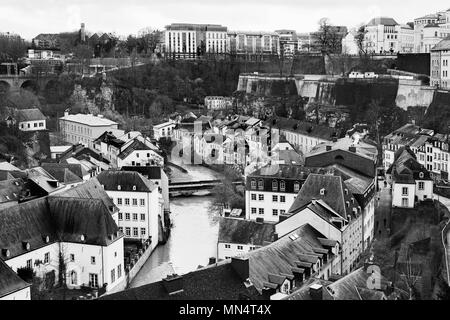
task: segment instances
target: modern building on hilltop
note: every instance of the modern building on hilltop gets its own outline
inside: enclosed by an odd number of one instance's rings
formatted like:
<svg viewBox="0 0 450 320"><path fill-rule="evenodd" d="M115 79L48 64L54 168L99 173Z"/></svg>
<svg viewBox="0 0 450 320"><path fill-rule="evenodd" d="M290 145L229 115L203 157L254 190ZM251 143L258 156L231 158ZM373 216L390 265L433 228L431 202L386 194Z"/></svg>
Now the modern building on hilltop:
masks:
<svg viewBox="0 0 450 320"><path fill-rule="evenodd" d="M450 69L449 65L450 57L450 29L448 29L449 35L448 37L441 41L431 48L431 55L430 53L431 64L430 85L440 88L446 89L450 90L450 77L449 73Z"/></svg>
<svg viewBox="0 0 450 320"><path fill-rule="evenodd" d="M166 26L165 37L165 52L170 57L189 59L194 59L207 53L216 54L222 54L227 52L227 27L213 24L199 24L173 23L173 24Z"/></svg>

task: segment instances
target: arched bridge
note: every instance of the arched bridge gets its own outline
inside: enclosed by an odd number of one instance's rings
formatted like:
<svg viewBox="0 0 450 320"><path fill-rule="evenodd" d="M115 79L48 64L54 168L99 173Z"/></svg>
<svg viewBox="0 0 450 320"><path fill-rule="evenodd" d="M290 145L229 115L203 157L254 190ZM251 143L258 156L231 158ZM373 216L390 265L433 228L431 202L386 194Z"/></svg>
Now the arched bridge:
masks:
<svg viewBox="0 0 450 320"><path fill-rule="evenodd" d="M16 75L0 74L0 94L10 91L12 92L17 91L21 89L30 89L36 92L41 90L45 90L49 86L54 85L57 81L57 75Z"/></svg>

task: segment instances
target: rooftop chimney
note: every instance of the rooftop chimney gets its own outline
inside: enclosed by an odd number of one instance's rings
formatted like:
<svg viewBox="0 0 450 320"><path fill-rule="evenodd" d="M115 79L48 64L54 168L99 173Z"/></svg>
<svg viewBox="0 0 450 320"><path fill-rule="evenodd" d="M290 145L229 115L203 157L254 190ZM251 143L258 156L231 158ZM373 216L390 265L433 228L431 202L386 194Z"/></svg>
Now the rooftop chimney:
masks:
<svg viewBox="0 0 450 320"><path fill-rule="evenodd" d="M330 151L332 148L332 146L328 145L326 147L326 151Z"/></svg>
<svg viewBox="0 0 450 320"><path fill-rule="evenodd" d="M322 300L322 293L323 287L321 284L317 283L313 284L309 287L309 292L312 300Z"/></svg>
<svg viewBox="0 0 450 320"><path fill-rule="evenodd" d="M168 294L171 295L183 292L183 277L176 274L172 274L174 275L169 275L165 278L162 281L165 288Z"/></svg>
<svg viewBox="0 0 450 320"><path fill-rule="evenodd" d="M277 241L279 237L278 233L274 233L273 236L273 240L276 241Z"/></svg>
<svg viewBox="0 0 450 320"><path fill-rule="evenodd" d="M249 277L249 258L247 257L232 257L231 260L231 265L235 271L243 281L247 280Z"/></svg>
<svg viewBox="0 0 450 320"><path fill-rule="evenodd" d="M208 265L211 265L216 263L216 258L215 257L211 257L210 256Z"/></svg>
<svg viewBox="0 0 450 320"><path fill-rule="evenodd" d="M349 149L350 152L356 153L356 147L354 146L350 146Z"/></svg>

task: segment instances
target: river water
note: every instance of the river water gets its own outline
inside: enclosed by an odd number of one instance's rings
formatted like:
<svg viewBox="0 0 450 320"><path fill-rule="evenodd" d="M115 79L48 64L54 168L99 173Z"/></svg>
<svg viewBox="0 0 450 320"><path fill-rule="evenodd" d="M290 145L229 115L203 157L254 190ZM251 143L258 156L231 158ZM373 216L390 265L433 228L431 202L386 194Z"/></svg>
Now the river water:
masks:
<svg viewBox="0 0 450 320"><path fill-rule="evenodd" d="M160 279L161 274L168 273L167 268L169 262L177 274L184 274L197 269L199 265L204 266L208 264L210 257L216 257L217 253L218 225L218 217L216 213L212 213L208 208L212 202L212 196L208 195L196 195L188 197L175 197L170 199L171 219L173 225L171 230L171 234L166 244L158 246L151 255L142 268L130 284L131 287L136 287ZM176 178L177 181L184 180L200 180L219 179L221 175L209 169L199 166L183 166L189 171L186 175L174 169L172 178Z"/></svg>

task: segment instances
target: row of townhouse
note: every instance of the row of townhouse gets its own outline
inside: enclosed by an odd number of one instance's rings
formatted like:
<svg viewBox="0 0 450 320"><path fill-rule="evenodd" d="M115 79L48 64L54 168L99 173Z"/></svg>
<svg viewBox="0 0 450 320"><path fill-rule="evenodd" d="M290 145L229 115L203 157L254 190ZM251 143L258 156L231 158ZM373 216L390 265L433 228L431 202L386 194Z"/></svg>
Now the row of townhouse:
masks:
<svg viewBox="0 0 450 320"><path fill-rule="evenodd" d="M382 143L383 155L383 168L387 171L394 162L395 158L395 153L402 148L407 146L415 154L417 162L430 172L431 177L435 180L448 179L448 173L450 168L449 155L449 136L437 133L430 129L425 129L413 124L407 124L385 136Z"/></svg>
<svg viewBox="0 0 450 320"><path fill-rule="evenodd" d="M346 137L333 142L319 144L305 157L305 166L281 165L269 165L247 175L245 197L246 204L244 220L240 219L243 225L252 222L257 224L249 227L249 234L255 233L256 237L251 237L245 242L226 242L236 238L226 230L224 234L219 233L218 256L221 259L254 250L286 234L304 223L310 224L328 238L338 242L341 247L342 260L336 261L334 270L347 274L357 265L360 254L369 247L374 238L376 167L378 154L377 147L373 144L357 139ZM225 219L240 220L231 216ZM275 231L270 229L270 225L275 226Z"/></svg>
<svg viewBox="0 0 450 320"><path fill-rule="evenodd" d="M60 264L64 261L66 273L66 283L69 288L79 288L84 285L94 288L103 288L109 291L125 280L125 270L123 248L123 236L119 230L113 218L116 209L101 189L100 185L97 181L93 180L57 194L16 204L0 210L0 246L1 250L0 261L0 269L4 269L6 264L12 277L11 271L17 273L20 268L31 268L38 276L46 280L47 285L51 286L57 284L61 268ZM29 286L25 286L16 278L17 285L9 285L14 289L0 299L30 299ZM7 279L2 278L0 288Z"/></svg>

